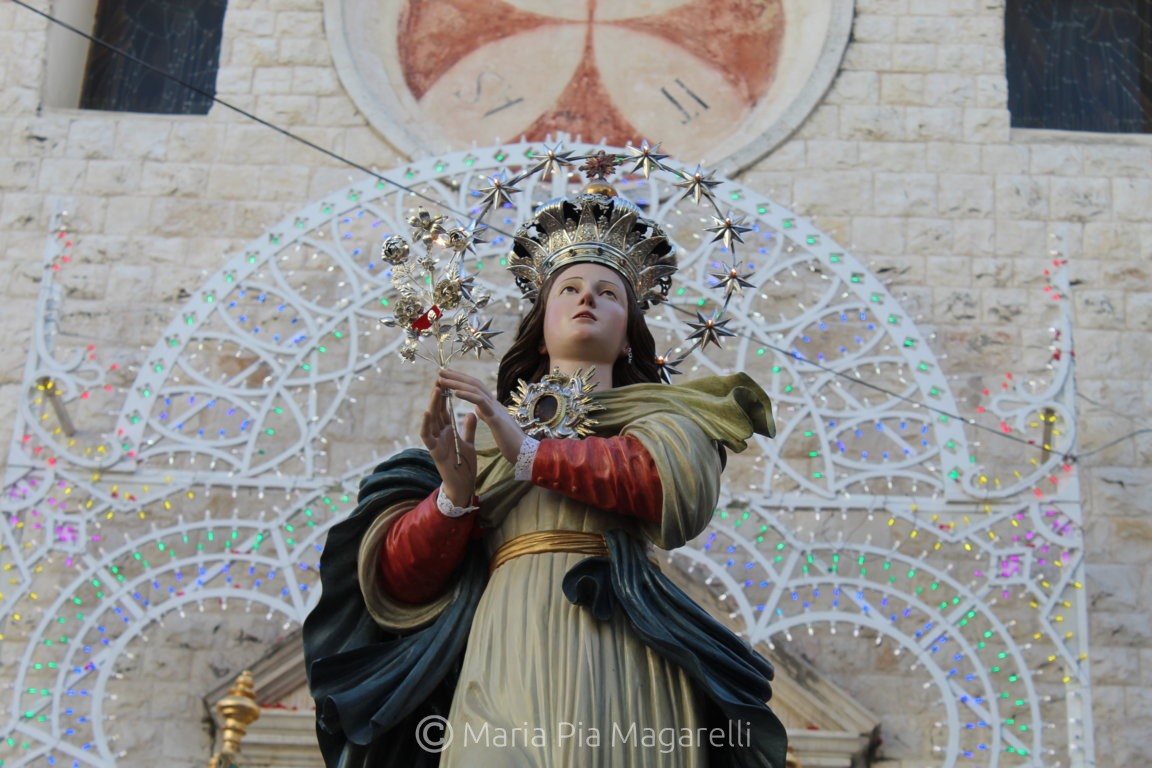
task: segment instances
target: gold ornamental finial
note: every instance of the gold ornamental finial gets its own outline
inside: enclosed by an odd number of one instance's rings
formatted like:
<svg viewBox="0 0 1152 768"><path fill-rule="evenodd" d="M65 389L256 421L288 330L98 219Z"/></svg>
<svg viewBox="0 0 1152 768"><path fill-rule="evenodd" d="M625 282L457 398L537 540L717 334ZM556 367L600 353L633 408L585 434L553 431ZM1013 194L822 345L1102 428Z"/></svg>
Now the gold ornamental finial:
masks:
<svg viewBox="0 0 1152 768"><path fill-rule="evenodd" d="M241 741L250 725L260 717L260 708L256 701L253 676L250 671L245 670L237 678L225 696L215 704L216 711L223 721L222 749L210 760L209 768L226 768L236 765Z"/></svg>
<svg viewBox="0 0 1152 768"><path fill-rule="evenodd" d="M605 180L601 179L597 179L589 182L582 190L584 194L600 195L606 197L617 197L618 193L614 186Z"/></svg>

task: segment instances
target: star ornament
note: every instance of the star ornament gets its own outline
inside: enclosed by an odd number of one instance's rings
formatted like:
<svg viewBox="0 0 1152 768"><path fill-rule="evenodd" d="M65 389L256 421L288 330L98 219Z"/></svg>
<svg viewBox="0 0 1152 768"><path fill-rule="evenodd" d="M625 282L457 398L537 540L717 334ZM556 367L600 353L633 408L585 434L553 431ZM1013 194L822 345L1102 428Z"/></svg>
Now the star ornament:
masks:
<svg viewBox="0 0 1152 768"><path fill-rule="evenodd" d="M630 159L633 163L630 173L642 172L645 178L648 179L651 171L665 168L661 161L667 158L667 154L659 153L660 143L650 146L647 140L643 140L639 148L630 145L626 147L633 153L634 157Z"/></svg>
<svg viewBox="0 0 1152 768"><path fill-rule="evenodd" d="M543 180L558 172L561 168L573 165L573 153L562 151L563 145L560 141L554 146L550 147L545 143L544 147L545 151L543 154L532 153L536 161L529 169L527 175L540 173Z"/></svg>
<svg viewBox="0 0 1152 768"><path fill-rule="evenodd" d="M697 322L687 322L694 332L688 336L688 340L695 340L697 347L705 347L710 343L722 349L720 338L735 336L735 333L726 327L731 319L727 318L721 320L720 310L715 310L708 318L697 311Z"/></svg>
<svg viewBox="0 0 1152 768"><path fill-rule="evenodd" d="M726 273L711 273L712 277L718 281L717 286L723 288L726 306L733 295L742 294L742 289L746 287L753 287L753 284L746 279L752 275L751 271L741 273L737 264L732 264Z"/></svg>
<svg viewBox="0 0 1152 768"><path fill-rule="evenodd" d="M491 319L487 319L482 326L468 325L461 329L459 336L462 353L474 352L478 359L483 352L494 350L494 345L491 340L493 336L500 335L501 331L490 330Z"/></svg>
<svg viewBox="0 0 1152 768"><path fill-rule="evenodd" d="M676 182L674 186L686 190L683 197L692 197L695 203L699 204L702 197L714 203L714 197L711 188L721 183L714 179L712 174L708 174L699 164L693 173L685 177L680 182Z"/></svg>
<svg viewBox="0 0 1152 768"><path fill-rule="evenodd" d="M475 304L479 307L487 304L488 296L479 294L476 290L475 281L475 276L461 269L458 273L458 279L461 292L463 297L469 302Z"/></svg>
<svg viewBox="0 0 1152 768"><path fill-rule="evenodd" d="M713 215L714 226L706 228L705 231L715 233L711 242L722 241L724 247L732 252L735 242L743 243L742 234L753 230L753 227L743 226L746 219L743 215L736 215L731 211L722 219Z"/></svg>
<svg viewBox="0 0 1152 768"><path fill-rule="evenodd" d="M499 208L511 202L511 196L522 191L515 186L516 179L509 180L506 171L501 171L500 173L489 177L490 185L479 190L481 194L481 213L477 218L481 217L490 209L494 207Z"/></svg>
<svg viewBox="0 0 1152 768"><path fill-rule="evenodd" d="M678 358L673 358L673 350L670 349L662 355L657 355L656 360L661 378L666 382L671 382L671 376L683 374L678 368L685 360L687 356L682 356Z"/></svg>

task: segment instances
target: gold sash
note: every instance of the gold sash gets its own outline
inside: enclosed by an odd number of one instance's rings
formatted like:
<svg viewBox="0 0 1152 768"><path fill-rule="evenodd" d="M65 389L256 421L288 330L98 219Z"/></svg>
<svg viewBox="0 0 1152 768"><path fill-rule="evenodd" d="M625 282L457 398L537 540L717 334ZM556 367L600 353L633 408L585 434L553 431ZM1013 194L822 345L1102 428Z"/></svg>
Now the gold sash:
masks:
<svg viewBox="0 0 1152 768"><path fill-rule="evenodd" d="M568 552L607 557L609 553L604 537L599 533L559 530L550 530L530 533L515 537L502 544L493 555L490 565L490 574L509 560L524 555L554 552Z"/></svg>

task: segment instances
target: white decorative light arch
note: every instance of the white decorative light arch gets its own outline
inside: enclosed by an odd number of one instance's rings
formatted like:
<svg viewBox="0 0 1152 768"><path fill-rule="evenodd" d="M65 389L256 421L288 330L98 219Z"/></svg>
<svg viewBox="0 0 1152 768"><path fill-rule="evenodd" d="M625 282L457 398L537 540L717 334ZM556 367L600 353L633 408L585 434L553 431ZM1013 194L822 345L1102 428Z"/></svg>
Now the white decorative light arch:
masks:
<svg viewBox="0 0 1152 768"><path fill-rule="evenodd" d="M61 229L49 241L36 347L30 356L3 499L3 642L24 641L20 654L4 649L15 670L5 728L11 765L114 765L132 750L131 725L117 718L118 698L149 673L132 662L190 614L224 624L225 610L247 610L260 631L282 632L300 623L313 603L325 531L353 507L357 479L410 431L429 373L398 361L399 334L378 325L393 294L377 245L429 199L466 219L489 175L524 163L531 147L509 144L427 160L389 174L408 189L368 178L312 203L247 247L191 294L130 377L95 361L87 349L57 350L60 289L53 277L79 249ZM691 356L680 368L700 373L746 370L765 386L776 402L779 434L729 461L727 493L709 531L668 561L707 585L749 641L771 647L806 635L854 644L867 659L884 657L895 687L914 685L941 714L931 739L941 765L1088 765L1091 759L1078 487L1058 456L1074 443L1070 356L1054 356L1049 381L1034 392L1014 385L986 402L1011 448L982 455L973 438L985 425L962 414L931 344L874 274L810 223L742 185L724 181L719 197L755 225L741 252L756 284L728 307L740 336ZM716 303L713 275L729 257L700 231L709 221L671 185L629 177L618 188L663 223L679 249L681 269L670 302L648 313L658 342L676 347L684 319ZM519 295L501 266L509 234L537 203L564 193L566 179L526 183L518 202L490 216L491 234L469 266L493 296L492 312L508 331L520 311ZM67 421L103 427L68 435ZM1056 319L1068 339L1067 314Z"/></svg>

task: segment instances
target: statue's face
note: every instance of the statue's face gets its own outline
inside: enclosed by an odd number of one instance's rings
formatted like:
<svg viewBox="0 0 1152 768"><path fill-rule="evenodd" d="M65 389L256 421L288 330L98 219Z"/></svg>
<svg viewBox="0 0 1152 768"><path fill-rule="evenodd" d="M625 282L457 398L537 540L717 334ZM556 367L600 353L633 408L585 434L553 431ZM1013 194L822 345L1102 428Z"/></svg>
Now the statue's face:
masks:
<svg viewBox="0 0 1152 768"><path fill-rule="evenodd" d="M563 269L553 281L546 299L544 323L544 346L552 364L562 361L588 366L607 366L607 371L627 349L628 296L623 278L611 268L591 263L578 263Z"/></svg>

